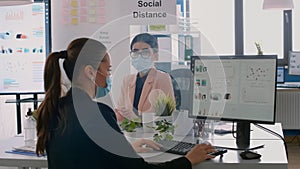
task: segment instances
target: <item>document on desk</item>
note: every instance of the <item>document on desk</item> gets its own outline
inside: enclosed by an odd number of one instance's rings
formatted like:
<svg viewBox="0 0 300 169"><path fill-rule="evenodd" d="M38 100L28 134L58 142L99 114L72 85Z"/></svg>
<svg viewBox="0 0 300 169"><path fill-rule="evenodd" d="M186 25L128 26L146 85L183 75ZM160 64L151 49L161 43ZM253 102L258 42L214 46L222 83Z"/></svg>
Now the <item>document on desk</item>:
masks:
<svg viewBox="0 0 300 169"><path fill-rule="evenodd" d="M6 153L10 153L24 155L33 156L37 156L35 152L36 147L34 146L22 146L18 147L13 147L12 150L5 151Z"/></svg>

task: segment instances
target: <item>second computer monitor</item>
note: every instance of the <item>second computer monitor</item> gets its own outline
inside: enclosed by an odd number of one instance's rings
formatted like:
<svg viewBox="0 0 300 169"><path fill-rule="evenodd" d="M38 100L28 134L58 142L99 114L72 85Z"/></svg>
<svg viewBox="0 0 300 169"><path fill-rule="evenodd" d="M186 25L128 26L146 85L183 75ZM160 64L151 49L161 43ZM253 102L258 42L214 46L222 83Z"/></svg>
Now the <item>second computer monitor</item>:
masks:
<svg viewBox="0 0 300 169"><path fill-rule="evenodd" d="M277 55L266 55L250 56L240 55L242 56L233 55L231 56L193 56L191 59L191 70L193 73L193 91L190 99L191 103L191 110L189 116L193 118L206 118L230 121L243 121L259 123L269 123L271 124L275 122L275 107L276 85L276 77Z"/></svg>

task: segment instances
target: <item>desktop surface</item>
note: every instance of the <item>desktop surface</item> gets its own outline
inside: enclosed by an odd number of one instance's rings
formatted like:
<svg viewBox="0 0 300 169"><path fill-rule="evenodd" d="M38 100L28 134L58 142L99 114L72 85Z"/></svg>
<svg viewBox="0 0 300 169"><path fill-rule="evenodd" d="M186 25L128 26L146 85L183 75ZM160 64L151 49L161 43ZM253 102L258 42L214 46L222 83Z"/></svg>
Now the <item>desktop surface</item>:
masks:
<svg viewBox="0 0 300 169"><path fill-rule="evenodd" d="M249 160L245 160L241 158L239 153L243 151L229 150L222 156L218 156L213 159L208 160L193 167L193 168L206 169L204 168L224 169L224 166L227 166L228 168L243 169L263 168L270 169L287 169L288 163L283 142L280 140L251 140L250 146L256 146L264 144L264 148L259 149L254 151L262 155L260 159ZM141 153L140 155L145 158L146 161L156 163L168 160L171 160L180 157L180 155L176 155L169 153L154 152L152 153ZM211 143L215 145L221 145L231 147L235 147L235 141L231 140L210 140Z"/></svg>
<svg viewBox="0 0 300 169"><path fill-rule="evenodd" d="M253 127L253 137L251 137L251 141L250 146L256 146L264 144L264 148L256 150L262 157L256 160L243 160L239 155L240 151L227 150L229 151L222 156L224 157L218 156L211 160L206 161L193 167L195 169L199 168L204 169L224 169L224 165L229 168L242 169L251 169L255 168L266 169L287 169L288 163L283 142L278 138L271 137L263 134L264 133L256 133L260 131ZM13 147L16 147L24 145L24 138L21 136L17 136L8 139L0 141L0 166L28 167L36 167L47 168L47 157L39 157L27 156L15 154L5 153L5 151L9 150ZM146 161L156 163L171 160L182 156L169 153L157 152L145 153L140 153L141 156L145 158ZM225 137L217 136L220 138L214 139L217 137L210 138L206 140L216 146L220 145L224 146L235 147L236 146L235 141L232 137L227 137L228 135ZM274 125L267 125L266 127L270 128L278 133L282 134L281 124L277 123ZM189 141L194 142L195 140L192 136L187 136L184 141ZM147 139L154 133L144 133ZM141 134L139 138L144 134L140 133Z"/></svg>

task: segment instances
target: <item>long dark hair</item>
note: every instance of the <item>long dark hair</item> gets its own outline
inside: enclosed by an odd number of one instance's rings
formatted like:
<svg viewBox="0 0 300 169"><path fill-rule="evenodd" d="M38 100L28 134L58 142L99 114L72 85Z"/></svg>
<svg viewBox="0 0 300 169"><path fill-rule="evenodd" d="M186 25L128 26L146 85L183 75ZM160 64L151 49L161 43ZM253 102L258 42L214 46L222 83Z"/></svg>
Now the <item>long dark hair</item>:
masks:
<svg viewBox="0 0 300 169"><path fill-rule="evenodd" d="M36 148L36 155L43 155L45 152L46 143L50 140L51 134L51 129L54 127L53 124L56 119L60 122L59 126L65 126L66 120L66 113L63 107L59 107L60 96L61 92L61 73L59 63L59 59L64 59L63 66L67 76L71 82L76 81L79 73L86 65L90 65L97 69L100 62L103 58L106 53L106 48L103 44L98 41L92 39L86 38L79 38L72 41L69 45L66 51L56 52L50 53L47 58L46 63L44 69L44 79L45 97L42 103L38 108L37 112L38 116L37 121L37 134L38 138Z"/></svg>

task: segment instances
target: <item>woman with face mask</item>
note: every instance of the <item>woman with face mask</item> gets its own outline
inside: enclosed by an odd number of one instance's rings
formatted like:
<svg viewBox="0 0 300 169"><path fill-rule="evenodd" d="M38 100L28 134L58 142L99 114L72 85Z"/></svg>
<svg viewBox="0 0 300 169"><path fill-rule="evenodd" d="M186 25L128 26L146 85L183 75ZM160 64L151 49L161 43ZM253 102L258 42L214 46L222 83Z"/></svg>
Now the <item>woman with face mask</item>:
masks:
<svg viewBox="0 0 300 169"><path fill-rule="evenodd" d="M121 93L116 110L118 121L122 121L124 117L129 119L136 118L136 116L140 116L144 112L153 112L153 107L151 101L155 100L158 94L163 94L168 95L175 99L171 80L170 75L164 72L160 71L155 68L153 62L158 60L158 44L157 40L154 36L147 33L143 33L135 36L132 41L130 47L130 54L131 64L138 72L137 74L133 74L128 76L124 78L121 89Z"/></svg>
<svg viewBox="0 0 300 169"><path fill-rule="evenodd" d="M110 58L108 54L106 54L100 64L99 69L98 71L97 69L96 82L96 96L94 97L98 98L106 96L110 91L112 86L111 71L111 65Z"/></svg>
<svg viewBox="0 0 300 169"><path fill-rule="evenodd" d="M53 169L70 168L74 169L91 168L108 168L121 169L126 168L139 169L143 168L154 169L170 168L175 169L190 168L194 165L208 159L215 157L206 153L215 152L214 146L204 144L197 145L186 155L165 163L153 164L148 163L135 152L139 150L142 152L143 147L159 149L159 145L149 140L141 140L130 144L124 136L117 124L114 111L106 105L102 103L98 103L93 101L96 91L95 84L98 85L95 79L101 68L101 62L105 56L109 57L107 53L106 48L103 44L95 40L86 38L80 38L71 42L66 51L56 52L51 53L47 58L45 66L44 75L45 98L38 108L37 112L38 116L37 121L37 132L38 138L36 146L36 151L37 155L42 155L47 154L48 169ZM64 59L63 67L67 76L71 82L71 87L65 96L61 97L61 73L59 63L59 59ZM104 75L99 81L105 80Z"/></svg>

